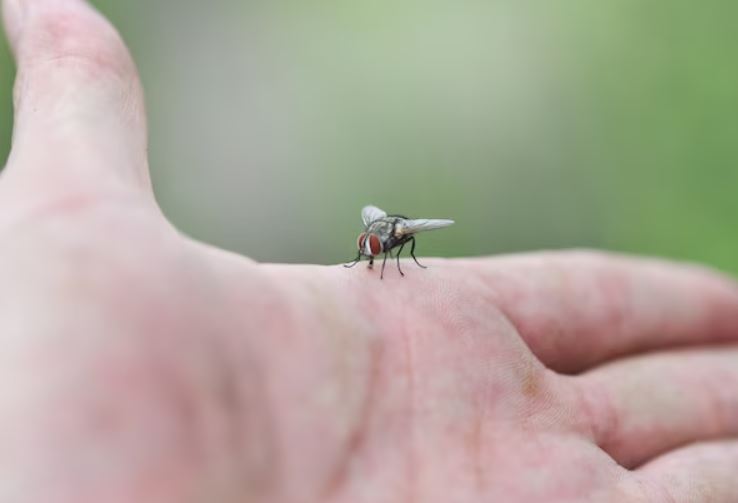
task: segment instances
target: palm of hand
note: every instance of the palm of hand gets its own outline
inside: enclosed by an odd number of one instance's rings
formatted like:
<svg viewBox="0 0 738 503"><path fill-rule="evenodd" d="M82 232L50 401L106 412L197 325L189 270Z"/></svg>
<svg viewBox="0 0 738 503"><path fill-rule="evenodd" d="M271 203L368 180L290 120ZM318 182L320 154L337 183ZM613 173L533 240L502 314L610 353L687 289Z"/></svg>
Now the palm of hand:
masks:
<svg viewBox="0 0 738 503"><path fill-rule="evenodd" d="M545 338L562 329L577 337L601 316L550 298L561 279L573 282L571 296L598 294L603 305L622 304L615 291L586 291L636 268L647 277L654 266L588 254L556 254L471 261L434 261L428 271L411 271L404 280L391 275L379 284L376 272L305 266L264 266L193 242L175 233L147 203L77 205L33 218L33 225L11 227L4 240L4 278L27 287L14 291L3 317L11 327L33 316L28 307L56 314L26 325L25 342L16 349L13 382L36 381L43 391L17 409L18 449L5 454L33 463L32 477L50 476L58 459L43 452L77 453L74 463L66 462L74 502L84 487L90 499L151 501L155 494L174 500L207 490L224 501L543 501L655 501L665 490L662 478L627 470L617 463L637 464L681 442L666 429L654 446L638 452L645 439L619 439L611 445L597 445L615 425L604 399L614 391L596 379L562 376L548 369L527 349L529 344L553 367L587 366L602 357L596 350L620 352L585 340L567 349ZM115 459L115 478L88 479L100 459ZM728 327L719 309L710 315L717 336ZM722 297L720 283L710 278L701 291ZM50 488L49 480L33 480L25 487ZM22 420L34 412L45 418L42 424ZM39 458L51 463L47 473L37 471ZM680 437L691 434L687 425L675 425ZM600 332L611 335L624 328L603 327ZM575 263L583 279L570 274ZM692 272L677 281L693 282Z"/></svg>
<svg viewBox="0 0 738 503"><path fill-rule="evenodd" d="M137 98L130 61L105 24L77 0L55 4L38 0L34 28L51 31L68 43L43 46L28 28L13 42L19 55L83 47L85 38L105 35L111 46L97 45L107 66L85 53L46 56L54 65L25 63L25 97L19 104L14 152L2 185L2 258L3 382L24 384L4 399L0 465L10 476L0 483L1 501L176 501L343 502L732 501L738 491L727 476L738 464L735 445L728 442L677 449L684 444L737 434L738 396L723 391L728 383L738 384L735 351L698 350L640 356L599 366L603 362L649 350L738 339L738 294L729 282L702 270L591 254L546 254L488 260L431 261L429 271L411 270L404 281L390 273L381 284L376 273L332 267L262 265L191 241L177 233L161 216L147 190L144 139L132 125L143 114L117 102L123 87ZM34 116L33 109L68 99L64 114L79 107L79 133L87 148L72 150L51 131L55 121ZM32 83L48 71L96 91L81 97ZM29 149L26 138L45 137L54 149ZM113 120L89 113L91 107L116 115Z"/></svg>

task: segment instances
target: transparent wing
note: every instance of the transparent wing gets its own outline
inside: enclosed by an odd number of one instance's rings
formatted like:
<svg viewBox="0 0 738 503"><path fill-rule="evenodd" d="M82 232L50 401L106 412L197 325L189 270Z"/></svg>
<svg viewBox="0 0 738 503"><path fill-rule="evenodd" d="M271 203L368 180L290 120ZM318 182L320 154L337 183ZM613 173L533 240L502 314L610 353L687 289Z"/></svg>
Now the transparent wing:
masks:
<svg viewBox="0 0 738 503"><path fill-rule="evenodd" d="M364 225L367 226L373 222L379 219L386 217L387 213L380 209L375 206L370 205L363 207L361 214Z"/></svg>
<svg viewBox="0 0 738 503"><path fill-rule="evenodd" d="M453 220L443 219L410 219L402 222L401 231L404 234L408 234L437 229L447 227L455 223Z"/></svg>

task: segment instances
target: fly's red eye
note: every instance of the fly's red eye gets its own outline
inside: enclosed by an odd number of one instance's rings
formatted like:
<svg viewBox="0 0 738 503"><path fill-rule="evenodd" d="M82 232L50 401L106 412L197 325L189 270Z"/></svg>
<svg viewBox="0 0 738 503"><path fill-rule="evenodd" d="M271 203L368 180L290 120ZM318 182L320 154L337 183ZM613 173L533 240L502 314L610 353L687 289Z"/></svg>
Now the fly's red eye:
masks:
<svg viewBox="0 0 738 503"><path fill-rule="evenodd" d="M357 241L358 249L361 250L364 248L365 242L366 233L361 233L358 238Z"/></svg>
<svg viewBox="0 0 738 503"><path fill-rule="evenodd" d="M380 254L382 251L382 244L379 238L376 235L372 234L369 237L369 245L371 253L375 256Z"/></svg>

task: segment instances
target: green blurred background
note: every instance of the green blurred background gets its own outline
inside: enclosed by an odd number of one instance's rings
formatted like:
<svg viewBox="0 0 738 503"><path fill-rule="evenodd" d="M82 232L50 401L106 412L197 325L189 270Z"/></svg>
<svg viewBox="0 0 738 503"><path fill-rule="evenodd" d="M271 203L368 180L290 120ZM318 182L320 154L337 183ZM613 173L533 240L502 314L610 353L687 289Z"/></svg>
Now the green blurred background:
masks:
<svg viewBox="0 0 738 503"><path fill-rule="evenodd" d="M681 0L596 2L590 0L538 1L287 2L222 0L98 0L93 2L117 24L140 66L150 111L152 173L159 202L170 219L187 234L264 261L332 263L351 259L360 225L359 210L367 202L409 216L457 219L457 226L422 237L419 255L462 256L558 247L596 247L698 260L738 273L738 2ZM5 47L0 58L0 146L6 155L11 131L12 62Z"/></svg>

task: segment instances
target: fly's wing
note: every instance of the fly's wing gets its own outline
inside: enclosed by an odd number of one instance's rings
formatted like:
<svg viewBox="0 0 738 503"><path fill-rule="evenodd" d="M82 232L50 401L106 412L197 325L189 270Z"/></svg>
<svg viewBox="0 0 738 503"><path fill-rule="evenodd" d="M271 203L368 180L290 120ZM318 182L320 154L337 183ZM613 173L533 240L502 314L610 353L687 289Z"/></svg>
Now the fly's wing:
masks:
<svg viewBox="0 0 738 503"><path fill-rule="evenodd" d="M363 208L361 214L364 225L367 226L376 221L387 216L387 213L380 209L375 206L370 205Z"/></svg>
<svg viewBox="0 0 738 503"><path fill-rule="evenodd" d="M420 232L438 229L450 226L455 223L453 220L443 219L409 219L403 221L399 229L402 234L412 234Z"/></svg>

